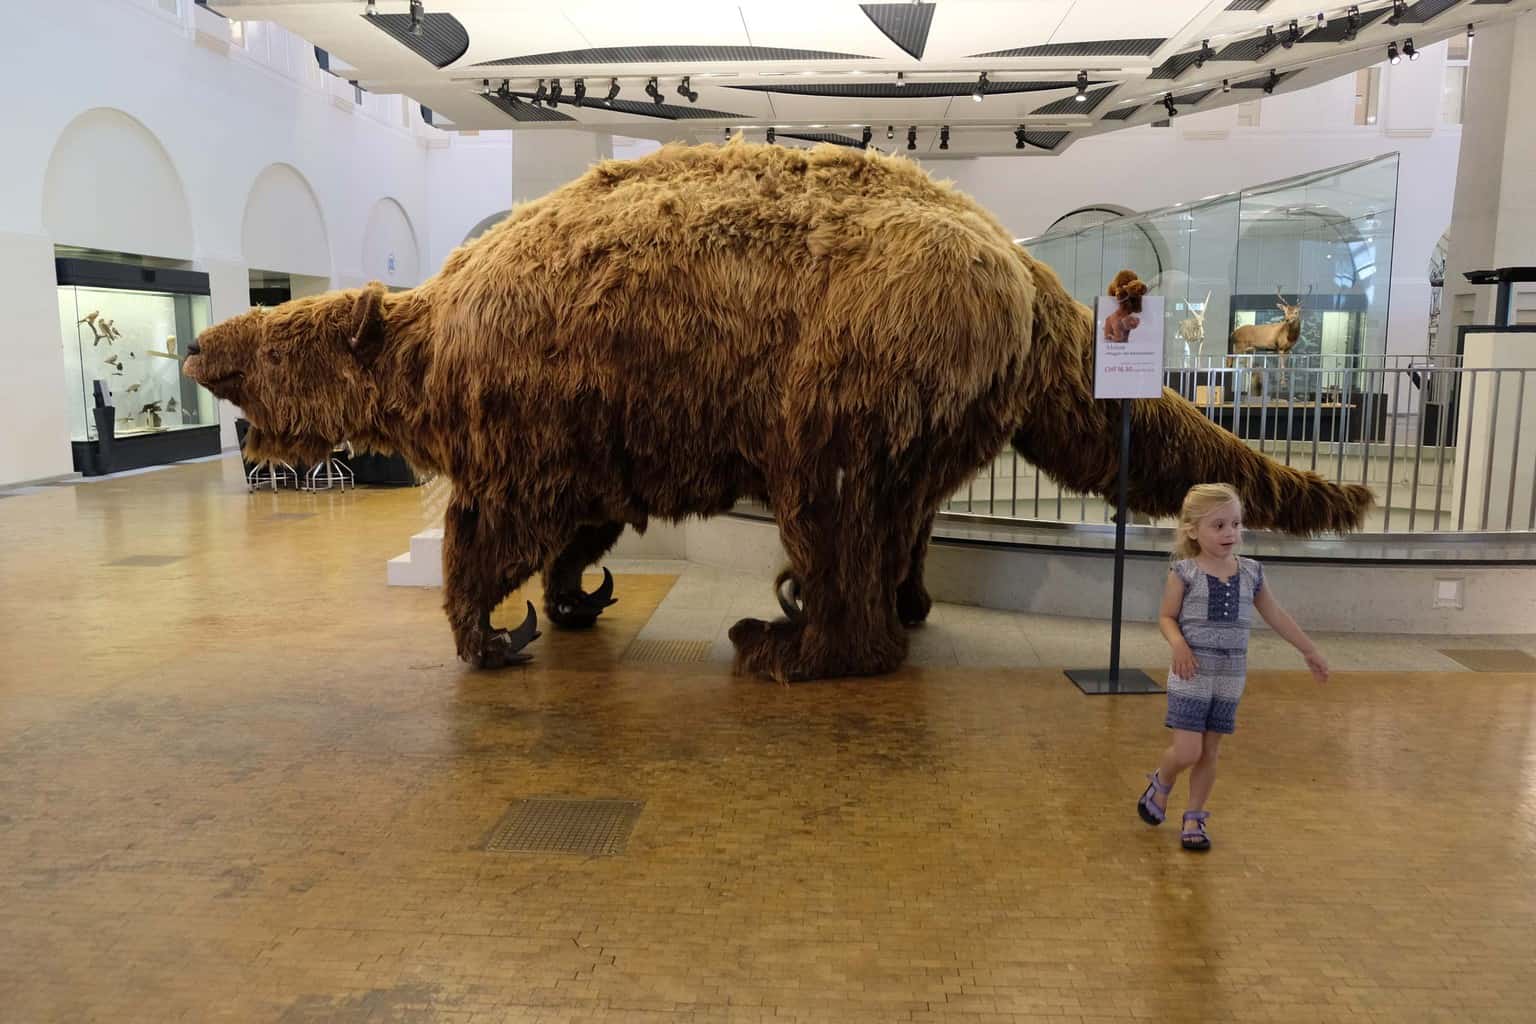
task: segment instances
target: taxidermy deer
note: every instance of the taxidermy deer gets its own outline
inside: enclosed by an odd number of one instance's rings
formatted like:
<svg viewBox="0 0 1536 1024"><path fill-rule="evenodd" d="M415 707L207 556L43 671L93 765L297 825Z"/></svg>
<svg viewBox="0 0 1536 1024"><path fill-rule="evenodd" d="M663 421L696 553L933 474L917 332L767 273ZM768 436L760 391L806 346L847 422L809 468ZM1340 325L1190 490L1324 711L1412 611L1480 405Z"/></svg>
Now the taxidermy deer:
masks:
<svg viewBox="0 0 1536 1024"><path fill-rule="evenodd" d="M1208 292L1206 299L1198 312L1190 308L1191 315L1180 322L1178 329L1179 336L1184 342L1195 345L1197 357L1203 355L1205 313L1208 308L1211 292Z"/></svg>
<svg viewBox="0 0 1536 1024"><path fill-rule="evenodd" d="M1285 357L1299 341L1300 315L1304 298L1299 298L1294 305L1286 302L1282 293L1277 289L1277 307L1283 314L1283 320L1261 325L1246 325L1236 328L1232 335L1232 355L1246 355L1256 352L1276 352L1281 358L1281 365L1284 366ZM1307 295L1311 295L1312 289L1309 285Z"/></svg>

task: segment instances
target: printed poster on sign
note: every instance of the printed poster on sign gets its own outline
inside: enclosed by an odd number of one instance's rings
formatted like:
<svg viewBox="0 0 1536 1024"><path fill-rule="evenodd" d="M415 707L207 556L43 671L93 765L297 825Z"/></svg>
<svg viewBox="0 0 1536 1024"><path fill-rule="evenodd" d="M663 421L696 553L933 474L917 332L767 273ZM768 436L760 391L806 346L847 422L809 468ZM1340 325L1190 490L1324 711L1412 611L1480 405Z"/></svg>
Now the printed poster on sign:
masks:
<svg viewBox="0 0 1536 1024"><path fill-rule="evenodd" d="M1099 399L1161 398L1163 385L1163 297L1146 295L1140 300L1141 310L1137 312L1124 311L1114 297L1100 296L1097 304L1094 379L1095 397Z"/></svg>

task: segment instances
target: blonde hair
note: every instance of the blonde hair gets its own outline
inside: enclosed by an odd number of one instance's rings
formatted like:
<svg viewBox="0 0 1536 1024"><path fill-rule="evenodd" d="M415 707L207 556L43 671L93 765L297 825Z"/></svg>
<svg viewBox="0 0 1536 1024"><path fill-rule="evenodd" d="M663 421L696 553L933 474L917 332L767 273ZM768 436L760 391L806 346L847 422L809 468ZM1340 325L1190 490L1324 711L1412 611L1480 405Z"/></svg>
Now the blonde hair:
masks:
<svg viewBox="0 0 1536 1024"><path fill-rule="evenodd" d="M1200 547L1195 532L1199 522L1209 514L1230 503L1236 502L1241 510L1241 499L1235 488L1225 483L1195 485L1187 493L1183 502L1176 530L1176 540L1173 552L1174 560L1194 558L1200 554Z"/></svg>

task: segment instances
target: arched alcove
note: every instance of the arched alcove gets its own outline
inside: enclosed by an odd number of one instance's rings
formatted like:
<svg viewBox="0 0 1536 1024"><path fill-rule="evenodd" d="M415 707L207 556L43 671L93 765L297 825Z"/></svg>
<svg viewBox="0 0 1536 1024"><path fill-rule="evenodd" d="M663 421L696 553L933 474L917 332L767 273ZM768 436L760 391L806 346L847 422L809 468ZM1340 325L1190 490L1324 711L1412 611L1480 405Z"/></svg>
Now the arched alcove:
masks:
<svg viewBox="0 0 1536 1024"><path fill-rule="evenodd" d="M409 217L401 205L394 199L386 197L376 202L370 212L363 238L362 267L367 279L380 281L387 285L398 287L412 287L421 282L419 247L416 234Z"/></svg>
<svg viewBox="0 0 1536 1024"><path fill-rule="evenodd" d="M328 234L320 204L310 184L298 170L288 164L274 163L263 169L252 184L245 206L242 229L242 253L245 262L250 268L330 279L332 262Z"/></svg>
<svg viewBox="0 0 1536 1024"><path fill-rule="evenodd" d="M503 209L484 218L471 228L464 238L461 244L469 242L480 236L510 215L511 209Z"/></svg>

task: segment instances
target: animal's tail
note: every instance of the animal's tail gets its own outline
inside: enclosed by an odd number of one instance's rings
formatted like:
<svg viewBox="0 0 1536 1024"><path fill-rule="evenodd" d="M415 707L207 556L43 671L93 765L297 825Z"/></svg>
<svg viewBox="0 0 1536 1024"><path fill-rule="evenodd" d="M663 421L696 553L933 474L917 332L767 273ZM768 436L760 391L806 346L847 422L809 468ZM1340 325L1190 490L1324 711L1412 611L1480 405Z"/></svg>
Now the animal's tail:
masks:
<svg viewBox="0 0 1536 1024"><path fill-rule="evenodd" d="M1243 497L1245 523L1253 527L1306 535L1357 529L1374 498L1366 486L1333 484L1315 474L1292 469L1253 450L1236 436L1208 420L1194 405L1167 388L1160 399L1134 400L1128 502L1132 510L1155 516L1177 515L1188 488L1198 483L1221 482L1233 485ZM1054 273L1042 263L1028 259L1036 284L1032 351L1029 357L1034 374L1023 420L1012 441L1019 454L1066 487L1114 499L1119 461L1119 402L1094 400L1092 382L1094 314L1069 296Z"/></svg>

